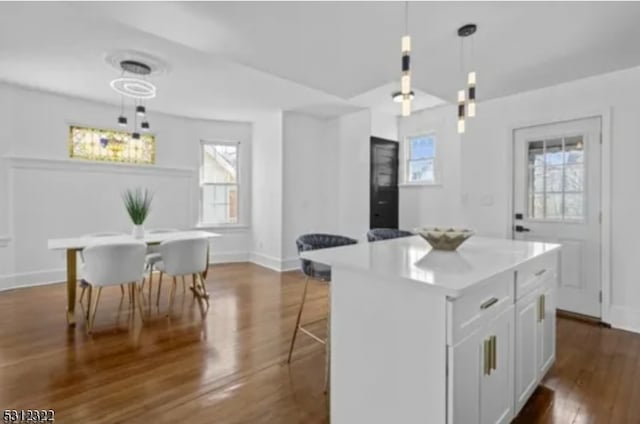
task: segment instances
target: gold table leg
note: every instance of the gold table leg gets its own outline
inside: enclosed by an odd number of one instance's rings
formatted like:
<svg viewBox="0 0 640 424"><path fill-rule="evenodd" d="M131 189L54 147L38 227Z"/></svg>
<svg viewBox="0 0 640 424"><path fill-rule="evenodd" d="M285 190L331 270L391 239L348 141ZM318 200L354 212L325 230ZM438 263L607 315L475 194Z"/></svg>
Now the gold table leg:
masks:
<svg viewBox="0 0 640 424"><path fill-rule="evenodd" d="M203 271L203 276L206 281L209 267L210 255L210 249L209 240L207 244L206 257L206 267L204 273Z"/></svg>
<svg viewBox="0 0 640 424"><path fill-rule="evenodd" d="M76 292L77 281L76 268L76 249L68 249L66 261L67 261L67 302L68 300L67 309L67 322L69 327L73 327L76 323L75 318Z"/></svg>

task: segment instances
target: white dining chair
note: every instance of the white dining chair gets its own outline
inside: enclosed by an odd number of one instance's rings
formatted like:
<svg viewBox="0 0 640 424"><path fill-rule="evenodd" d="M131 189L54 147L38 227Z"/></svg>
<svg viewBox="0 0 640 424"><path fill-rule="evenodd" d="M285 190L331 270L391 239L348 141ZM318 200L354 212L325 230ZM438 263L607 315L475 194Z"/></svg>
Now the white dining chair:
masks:
<svg viewBox="0 0 640 424"><path fill-rule="evenodd" d="M88 333L92 332L102 288L108 286L129 284L131 289L133 308L138 305L142 316L142 309L139 298L136 302L136 295L137 284L142 281L144 274L144 264L147 245L140 241L132 241L113 243L103 241L89 246L83 249L84 262L82 268L83 279L88 283L88 295L86 319ZM92 293L94 286L98 289L94 307L92 305Z"/></svg>
<svg viewBox="0 0 640 424"><path fill-rule="evenodd" d="M172 277L173 282L170 297L168 314L170 314L172 309L176 291L177 277L192 276L193 284L191 288L195 296L200 300L204 299L209 308L209 296L206 290L204 279L204 273L208 266L208 260L207 256L208 248L208 240L203 238L185 238L187 237L164 241L160 245L160 253L163 259L155 264L156 269L160 272L157 300L156 304L159 305L160 293L163 275L166 274Z"/></svg>
<svg viewBox="0 0 640 424"><path fill-rule="evenodd" d="M108 237L122 236L127 234L120 232L98 232L86 234L81 237L86 238L93 238L102 239ZM82 304L83 299L86 289L88 286L87 282L82 278L80 282L81 292L79 300L79 303ZM79 253L80 255L81 263L85 263L82 249ZM125 287L121 286L121 292L124 296L124 288Z"/></svg>
<svg viewBox="0 0 640 424"><path fill-rule="evenodd" d="M154 245L148 245L147 250L145 261L145 268L148 272L148 276L149 286L148 292L149 306L151 305L152 287L152 277L155 266L155 264L161 260L160 247L158 243ZM150 229L145 232L148 234L161 234L177 232L180 230L172 228L157 228L155 229ZM145 278L142 285L144 289L144 287L146 280ZM183 280L183 287L184 285L184 278Z"/></svg>

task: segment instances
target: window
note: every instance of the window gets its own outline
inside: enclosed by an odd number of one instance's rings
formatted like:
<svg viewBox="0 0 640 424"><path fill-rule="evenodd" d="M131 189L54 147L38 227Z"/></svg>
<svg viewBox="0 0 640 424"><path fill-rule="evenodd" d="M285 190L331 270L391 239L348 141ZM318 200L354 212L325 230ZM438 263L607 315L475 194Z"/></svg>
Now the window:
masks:
<svg viewBox="0 0 640 424"><path fill-rule="evenodd" d="M150 134L141 134L140 139L132 139L131 134L127 132L75 126L70 126L69 143L70 158L111 162L145 164L155 164L155 137Z"/></svg>
<svg viewBox="0 0 640 424"><path fill-rule="evenodd" d="M537 141L528 142L528 162L529 166L528 181L528 216L532 219L564 221L583 221L585 217L585 176L583 136L576 136Z"/></svg>
<svg viewBox="0 0 640 424"><path fill-rule="evenodd" d="M201 190L201 223L207 225L219 225L238 224L239 188L238 167L239 143L217 143L203 142L202 147Z"/></svg>
<svg viewBox="0 0 640 424"><path fill-rule="evenodd" d="M428 184L432 184L436 182L436 162L435 135L431 134L427 135L411 136L406 138L405 147L405 155L406 159L405 166L405 179L406 183Z"/></svg>

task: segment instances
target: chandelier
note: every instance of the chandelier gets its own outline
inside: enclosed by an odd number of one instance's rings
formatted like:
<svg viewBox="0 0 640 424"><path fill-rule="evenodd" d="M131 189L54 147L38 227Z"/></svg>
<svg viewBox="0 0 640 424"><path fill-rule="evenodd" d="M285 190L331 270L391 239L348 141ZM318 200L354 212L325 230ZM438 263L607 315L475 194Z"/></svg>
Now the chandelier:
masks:
<svg viewBox="0 0 640 424"><path fill-rule="evenodd" d="M149 131L150 127L147 117L145 101L156 96L156 87L145 78L152 73L152 69L148 64L133 60L124 60L119 63L122 71L120 78L113 79L110 84L113 90L120 94L121 100L121 107L120 114L117 121L120 126L125 127L128 125L128 119L124 112L125 98L133 99L134 110L133 119L133 130L130 136L134 139L140 139L140 131ZM138 129L138 121L141 122Z"/></svg>

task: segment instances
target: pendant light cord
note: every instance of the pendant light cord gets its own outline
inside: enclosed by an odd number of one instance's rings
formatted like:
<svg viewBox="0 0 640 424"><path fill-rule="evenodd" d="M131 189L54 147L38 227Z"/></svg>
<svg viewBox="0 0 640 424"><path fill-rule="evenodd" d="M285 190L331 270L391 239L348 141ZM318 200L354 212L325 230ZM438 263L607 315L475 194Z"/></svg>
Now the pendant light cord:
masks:
<svg viewBox="0 0 640 424"><path fill-rule="evenodd" d="M409 33L409 16L408 12L409 6L409 0L405 1L405 24L405 35L408 35Z"/></svg>

